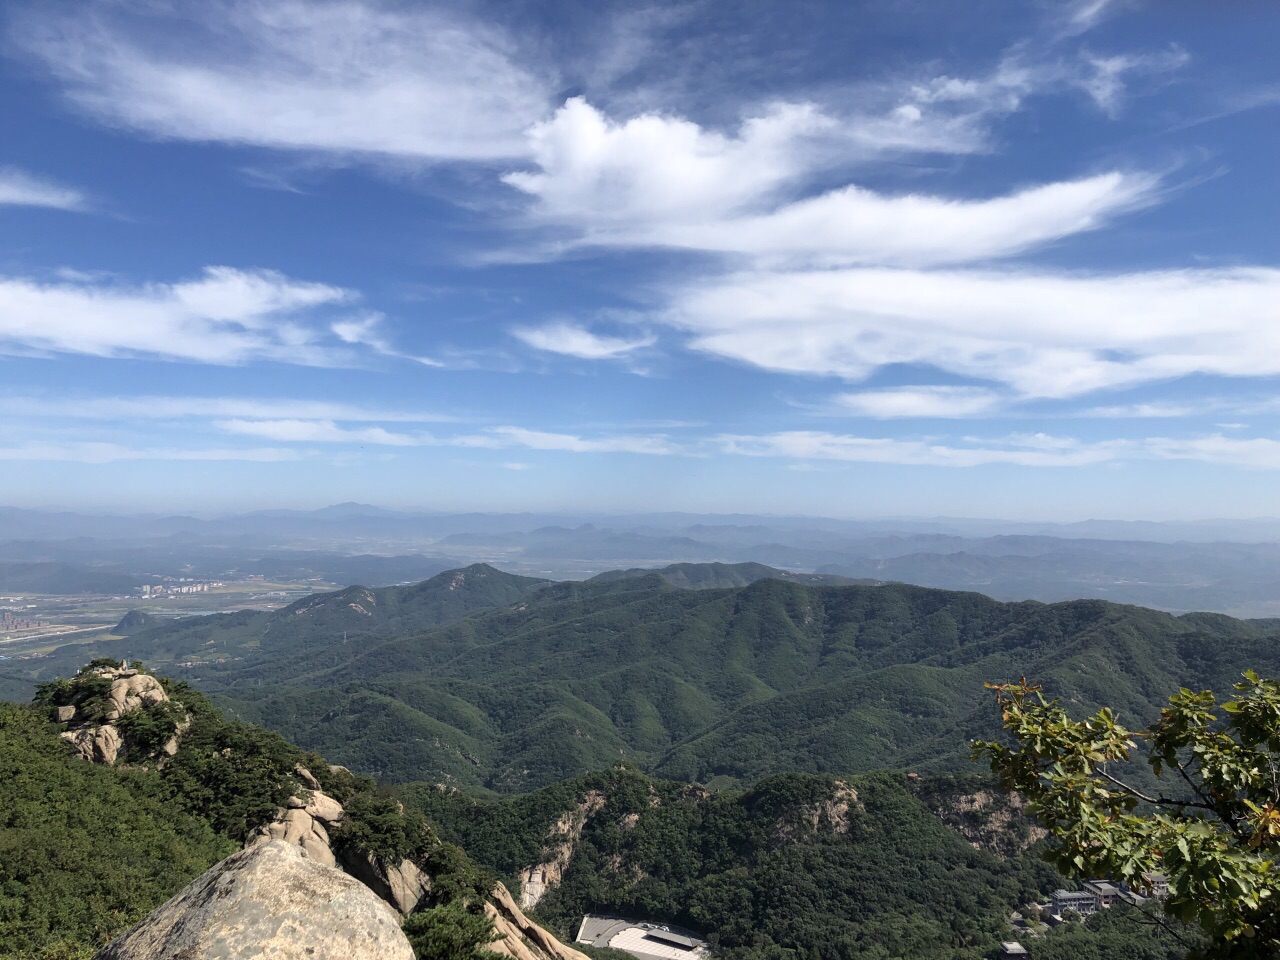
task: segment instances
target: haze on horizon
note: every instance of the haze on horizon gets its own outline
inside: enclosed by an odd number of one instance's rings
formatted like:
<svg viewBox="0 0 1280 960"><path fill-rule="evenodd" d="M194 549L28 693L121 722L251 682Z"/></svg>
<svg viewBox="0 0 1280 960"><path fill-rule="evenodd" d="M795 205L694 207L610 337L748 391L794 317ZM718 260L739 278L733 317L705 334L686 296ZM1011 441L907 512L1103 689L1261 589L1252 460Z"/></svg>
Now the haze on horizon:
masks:
<svg viewBox="0 0 1280 960"><path fill-rule="evenodd" d="M0 462L0 505L99 512L220 514L357 501L401 509L598 514L674 511L856 518L958 517L1067 522L1096 518L1158 521L1275 516L1280 442L1280 199L1274 185L1280 8L1097 0L946 0L937 4L723 2L626 4L241 0L159 5L133 0L71 11L19 0L0 17Z"/></svg>

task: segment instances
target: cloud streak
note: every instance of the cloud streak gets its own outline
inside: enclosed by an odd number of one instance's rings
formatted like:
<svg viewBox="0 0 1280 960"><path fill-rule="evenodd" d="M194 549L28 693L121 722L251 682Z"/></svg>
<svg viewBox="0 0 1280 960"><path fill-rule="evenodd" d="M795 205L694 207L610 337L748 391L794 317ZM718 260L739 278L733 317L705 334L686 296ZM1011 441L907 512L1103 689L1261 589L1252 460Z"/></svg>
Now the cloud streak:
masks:
<svg viewBox="0 0 1280 960"><path fill-rule="evenodd" d="M102 122L166 139L253 145L278 149L374 155L429 161L486 161L522 155L526 149L523 130L545 113L550 79L518 64L512 41L495 26L426 7L397 8L354 0L316 1L214 0L165 13L155 4L140 18L138 8L114 4L57 15L45 7L17 21L14 40L59 78L71 103Z"/></svg>
<svg viewBox="0 0 1280 960"><path fill-rule="evenodd" d="M0 167L0 205L41 207L66 211L79 212L88 209L88 199L82 191L29 173L14 167Z"/></svg>
<svg viewBox="0 0 1280 960"><path fill-rule="evenodd" d="M193 449L172 447L136 448L114 443L85 441L66 443L31 443L12 446L0 446L0 461L105 463L131 461L239 461L269 463L297 460L303 455L298 451L285 448L197 448Z"/></svg>
<svg viewBox="0 0 1280 960"><path fill-rule="evenodd" d="M861 379L881 368L897 364L920 365L1004 387L1020 398L1071 398L1101 389L1135 385L1201 373L1230 377L1262 377L1280 374L1280 269L1243 268L1218 270L1177 270L1114 275L1077 275L1028 269L937 271L874 269L738 273L676 290L665 321L688 332L695 350L779 372Z"/></svg>
<svg viewBox="0 0 1280 960"><path fill-rule="evenodd" d="M1280 441L1272 438L1239 438L1218 434L1189 438L1112 439L1092 442L1043 434L1017 435L994 440L976 439L960 444L938 440L870 437L815 431L786 431L762 435L722 435L715 439L722 452L742 456L892 465L967 468L999 465L1038 468L1073 468L1122 461L1191 461L1263 470L1280 470Z"/></svg>
<svg viewBox="0 0 1280 960"><path fill-rule="evenodd" d="M213 396L71 396L61 394L55 397L37 396L18 396L0 397L0 412L25 418L60 418L98 420L178 419L207 418L276 420L329 420L349 422L388 422L411 423L449 422L457 420L454 416L435 412L368 408L357 405L314 400Z"/></svg>
<svg viewBox="0 0 1280 960"><path fill-rule="evenodd" d="M178 282L128 286L93 280L49 283L18 277L0 277L0 352L36 352L82 354L101 357L145 357L225 365L265 360L304 365L332 365L352 362L357 354L332 335L322 320L335 309L347 307L359 299L355 292L327 284L296 280L270 270L245 270L218 266L206 268L199 277Z"/></svg>
<svg viewBox="0 0 1280 960"><path fill-rule="evenodd" d="M539 327L513 329L512 334L526 344L538 350L591 360L617 359L654 344L657 340L652 336L644 336L632 339L599 335L579 326L563 322L558 322Z"/></svg>

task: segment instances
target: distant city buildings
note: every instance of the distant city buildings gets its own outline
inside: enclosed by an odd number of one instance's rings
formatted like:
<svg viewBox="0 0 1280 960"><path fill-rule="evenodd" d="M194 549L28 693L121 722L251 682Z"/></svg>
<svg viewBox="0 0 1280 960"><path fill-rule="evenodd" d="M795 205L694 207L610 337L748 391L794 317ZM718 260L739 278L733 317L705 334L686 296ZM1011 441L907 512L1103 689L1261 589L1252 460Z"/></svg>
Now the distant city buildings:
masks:
<svg viewBox="0 0 1280 960"><path fill-rule="evenodd" d="M224 586L224 582L216 581L175 581L171 583L142 585L139 589L139 595L145 598L186 594L206 593L212 589Z"/></svg>
<svg viewBox="0 0 1280 960"><path fill-rule="evenodd" d="M49 626L48 621L41 619L34 619L18 615L21 611L16 612L8 608L0 612L0 632L9 632L39 628Z"/></svg>

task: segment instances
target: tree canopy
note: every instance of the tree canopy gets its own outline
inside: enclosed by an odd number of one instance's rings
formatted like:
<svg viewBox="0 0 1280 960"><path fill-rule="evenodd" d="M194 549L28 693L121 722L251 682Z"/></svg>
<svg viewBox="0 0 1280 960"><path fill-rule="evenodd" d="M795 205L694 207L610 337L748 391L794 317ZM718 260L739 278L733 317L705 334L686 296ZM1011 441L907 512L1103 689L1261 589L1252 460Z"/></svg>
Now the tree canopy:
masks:
<svg viewBox="0 0 1280 960"><path fill-rule="evenodd" d="M1084 720L1073 720L1062 703L1028 680L994 686L1004 727L1015 743L976 741L974 754L986 758L1006 789L1021 793L1051 836L1050 858L1066 875L1120 880L1140 892L1152 892L1152 874L1164 874L1169 885L1163 908L1171 921L1200 926L1210 941L1195 953L1218 960L1280 957L1280 877L1275 863L1280 841L1280 684L1247 670L1232 699L1220 703L1212 692L1180 689L1148 730L1132 731L1121 725L1109 707ZM1141 789L1133 775L1145 766L1166 789L1157 792Z"/></svg>

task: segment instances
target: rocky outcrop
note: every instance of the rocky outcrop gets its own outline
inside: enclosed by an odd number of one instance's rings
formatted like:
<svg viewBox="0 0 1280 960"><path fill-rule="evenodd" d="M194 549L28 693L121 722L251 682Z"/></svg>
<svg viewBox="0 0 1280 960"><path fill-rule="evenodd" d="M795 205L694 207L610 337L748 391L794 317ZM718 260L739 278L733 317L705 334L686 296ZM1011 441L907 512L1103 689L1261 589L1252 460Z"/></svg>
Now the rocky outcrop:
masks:
<svg viewBox="0 0 1280 960"><path fill-rule="evenodd" d="M115 726L107 724L99 726L87 726L63 732L59 735L71 744L80 757L93 762L114 765L123 745L123 739L119 731Z"/></svg>
<svg viewBox="0 0 1280 960"><path fill-rule="evenodd" d="M255 957L276 960L414 960L414 953L400 927L400 918L364 885L344 873L305 857L297 847L275 840L250 847L220 862L146 917L140 924L98 952L93 960L248 960Z"/></svg>
<svg viewBox="0 0 1280 960"><path fill-rule="evenodd" d="M153 676L133 670L117 670L108 695L111 702L104 717L109 722L117 720L126 714L145 706L167 701L168 697L158 680Z"/></svg>
<svg viewBox="0 0 1280 960"><path fill-rule="evenodd" d="M80 676L104 678L111 681L105 700L74 703L55 707L58 722L73 725L69 729L59 735L71 744L79 756L92 762L114 765L125 752L126 740L115 723L134 711L170 700L164 688L154 676L126 666L122 663L120 667L95 667ZM189 728L191 720L189 715L175 727L174 733L161 747L161 761L176 754L182 734ZM100 717L106 722L96 723L92 718Z"/></svg>
<svg viewBox="0 0 1280 960"><path fill-rule="evenodd" d="M827 832L837 835L846 834L850 827L850 812L866 812L855 789L843 781L834 781L834 793L826 800L801 806L792 813L776 822L771 830L774 841L783 843L794 842L819 832Z"/></svg>
<svg viewBox="0 0 1280 960"><path fill-rule="evenodd" d="M420 906L429 896L432 886L431 877L410 860L404 859L397 865L388 864L373 856L352 851L344 851L341 861L342 868L367 886L387 903L407 916Z"/></svg>
<svg viewBox="0 0 1280 960"><path fill-rule="evenodd" d="M606 798L603 793L594 790L587 793L579 804L572 810L560 816L550 829L541 852L543 858L541 862L523 869L520 874L521 890L520 906L524 909L533 909L548 891L557 887L575 851L585 825L604 806Z"/></svg>
<svg viewBox="0 0 1280 960"><path fill-rule="evenodd" d="M960 833L972 847L992 854L1002 859L1017 857L1048 834L1043 827L1027 814L1025 797L1016 793L1007 794L997 789L945 789L944 782L917 784L914 792L943 823Z"/></svg>
<svg viewBox="0 0 1280 960"><path fill-rule="evenodd" d="M307 798L290 797L285 808L280 809L272 820L258 829L248 840L248 846L274 841L282 841L301 850L304 856L334 868L337 862L330 845L329 829L339 824L345 815L342 805L335 799L318 790L312 790Z"/></svg>
<svg viewBox="0 0 1280 960"><path fill-rule="evenodd" d="M550 933L527 918L504 885L499 883L490 894L490 901L485 904L485 912L493 922L495 931L502 937L489 945L489 949L499 954L518 960L589 960L586 955L565 945Z"/></svg>

